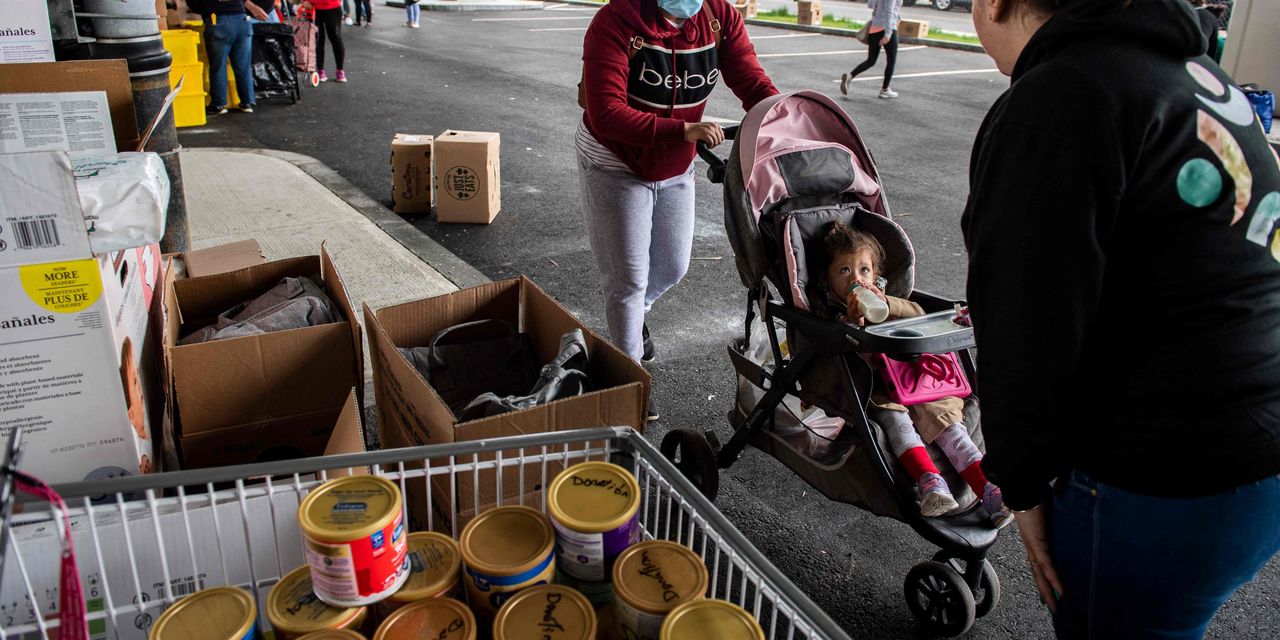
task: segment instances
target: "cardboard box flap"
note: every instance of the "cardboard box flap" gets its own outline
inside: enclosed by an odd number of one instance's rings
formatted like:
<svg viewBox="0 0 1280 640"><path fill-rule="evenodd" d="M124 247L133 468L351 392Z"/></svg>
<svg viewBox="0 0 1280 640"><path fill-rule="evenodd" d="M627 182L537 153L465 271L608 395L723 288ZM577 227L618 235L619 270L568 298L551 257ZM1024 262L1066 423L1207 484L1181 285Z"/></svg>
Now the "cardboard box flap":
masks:
<svg viewBox="0 0 1280 640"><path fill-rule="evenodd" d="M397 349L395 342L367 303L364 307L365 323L369 333L371 360L376 389L385 385L396 389L397 393L377 396L376 408L380 440L384 448L392 448L453 442L453 414L428 383L402 384L398 381L420 379L420 374ZM390 425L402 425L404 429L391 429Z"/></svg>
<svg viewBox="0 0 1280 640"><path fill-rule="evenodd" d="M464 131L455 130L447 130L436 139L443 142L474 143L486 144L491 143L497 143L500 139L500 134L496 132Z"/></svg>
<svg viewBox="0 0 1280 640"><path fill-rule="evenodd" d="M340 407L347 390L359 381L353 378L352 363L355 359L349 327L343 322L183 346L171 350L177 409L181 415L181 436L185 438L196 433L234 426L270 421L281 417L310 412L319 407Z"/></svg>
<svg viewBox="0 0 1280 640"><path fill-rule="evenodd" d="M434 299L435 304L425 305L421 301L402 304L377 310L375 315L394 345L400 347L427 346L434 335L445 328L473 319L492 318L505 320L517 328L521 327L519 279L512 279L476 286Z"/></svg>
<svg viewBox="0 0 1280 640"><path fill-rule="evenodd" d="M322 272L319 256L306 256L270 262L260 265L220 274L177 280L174 284L180 318L184 329L189 331L198 328L197 322L209 322L225 311L265 293L286 277L320 276Z"/></svg>
<svg viewBox="0 0 1280 640"><path fill-rule="evenodd" d="M350 324L352 351L355 355L356 361L356 368L363 376L364 368L363 358L364 352L361 333L361 327L347 291L345 282L327 250L327 241L321 244L321 262L322 276L326 289L334 303L338 305L342 315ZM358 384L357 391L358 406L363 406L363 384Z"/></svg>
<svg viewBox="0 0 1280 640"><path fill-rule="evenodd" d="M113 130L117 148L123 150L130 150L136 147L139 135L128 68L125 59L110 59L18 64L0 64L0 93L38 93L92 91L105 91L111 116Z"/></svg>
<svg viewBox="0 0 1280 640"><path fill-rule="evenodd" d="M328 443L325 448L323 455L327 456L354 453L362 453L368 451L358 404L356 400L356 390L353 386L344 404Z"/></svg>
<svg viewBox="0 0 1280 640"><path fill-rule="evenodd" d="M185 262L187 277L198 277L229 272L265 263L266 257L256 239L249 239L198 250L184 252L182 258Z"/></svg>

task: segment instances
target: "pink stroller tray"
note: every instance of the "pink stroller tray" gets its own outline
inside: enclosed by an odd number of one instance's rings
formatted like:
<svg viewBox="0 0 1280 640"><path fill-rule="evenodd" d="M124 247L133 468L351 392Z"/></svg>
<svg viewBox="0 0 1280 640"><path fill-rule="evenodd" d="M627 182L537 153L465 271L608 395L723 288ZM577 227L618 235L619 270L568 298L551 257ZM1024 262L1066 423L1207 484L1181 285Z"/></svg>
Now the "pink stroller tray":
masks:
<svg viewBox="0 0 1280 640"><path fill-rule="evenodd" d="M877 355L890 398L895 402L907 406L928 402L947 397L963 398L971 395L972 389L955 352L943 354L923 354L913 361L899 361L882 354Z"/></svg>

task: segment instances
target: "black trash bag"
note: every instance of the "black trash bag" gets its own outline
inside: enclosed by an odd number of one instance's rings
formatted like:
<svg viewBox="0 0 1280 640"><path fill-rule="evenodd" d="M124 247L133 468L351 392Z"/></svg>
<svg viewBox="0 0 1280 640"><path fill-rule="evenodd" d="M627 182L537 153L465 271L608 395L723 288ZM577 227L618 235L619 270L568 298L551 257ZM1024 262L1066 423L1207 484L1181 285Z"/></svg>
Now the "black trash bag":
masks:
<svg viewBox="0 0 1280 640"><path fill-rule="evenodd" d="M285 277L271 289L251 301L236 306L220 314L214 324L202 328L179 340L177 344L184 345L262 334L338 322L342 320L333 303L320 284L308 277Z"/></svg>
<svg viewBox="0 0 1280 640"><path fill-rule="evenodd" d="M431 386L455 415L474 398L488 392L504 395L525 393L537 379L536 360L528 335L517 332L510 323L497 319L487 319L450 326L433 336L428 346L398 349Z"/></svg>
<svg viewBox="0 0 1280 640"><path fill-rule="evenodd" d="M493 393L482 394L462 409L458 416L459 422L497 415L549 403L559 399L581 395L589 390L589 361L587 347L584 335L580 329L574 329L561 336L559 353L551 362L543 366L538 381L527 395L518 396L514 395L503 396Z"/></svg>
<svg viewBox="0 0 1280 640"><path fill-rule="evenodd" d="M296 64L294 27L288 24L268 23L254 23L253 28L252 63L255 95L266 97L294 97L298 91L298 80L296 72Z"/></svg>

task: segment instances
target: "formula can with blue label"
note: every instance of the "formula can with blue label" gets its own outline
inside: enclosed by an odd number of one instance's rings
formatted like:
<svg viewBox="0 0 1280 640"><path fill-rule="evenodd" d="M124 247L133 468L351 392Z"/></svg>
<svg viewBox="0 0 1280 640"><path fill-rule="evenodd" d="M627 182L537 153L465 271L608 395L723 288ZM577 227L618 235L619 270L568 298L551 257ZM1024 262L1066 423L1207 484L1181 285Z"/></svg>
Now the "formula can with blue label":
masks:
<svg viewBox="0 0 1280 640"><path fill-rule="evenodd" d="M508 506L491 509L479 515L463 529L459 542L464 567L464 580L470 606L482 625L487 626L504 603L526 587L551 583L554 573L554 529L545 515L531 508L519 506Z"/></svg>
<svg viewBox="0 0 1280 640"><path fill-rule="evenodd" d="M148 634L148 640L254 640L257 612L253 597L247 591L233 587L218 587L203 590L179 600L161 615Z"/></svg>
<svg viewBox="0 0 1280 640"><path fill-rule="evenodd" d="M383 478L363 475L346 477L327 482L312 491L300 504L298 516L305 540L305 552L315 595L324 602L338 608L356 608L377 602L395 593L408 578L407 547L400 490L395 484Z"/></svg>

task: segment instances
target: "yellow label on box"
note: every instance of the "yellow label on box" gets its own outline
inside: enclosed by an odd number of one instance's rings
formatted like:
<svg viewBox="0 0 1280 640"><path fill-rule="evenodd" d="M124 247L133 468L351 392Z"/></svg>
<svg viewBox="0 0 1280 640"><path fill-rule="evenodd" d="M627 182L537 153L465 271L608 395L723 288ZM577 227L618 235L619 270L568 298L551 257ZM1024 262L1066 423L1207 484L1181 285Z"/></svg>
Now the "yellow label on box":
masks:
<svg viewBox="0 0 1280 640"><path fill-rule="evenodd" d="M60 313L74 313L82 311L95 303L102 294L102 288L98 266L94 259L24 266L19 268L19 276L23 288L32 301L49 311Z"/></svg>

